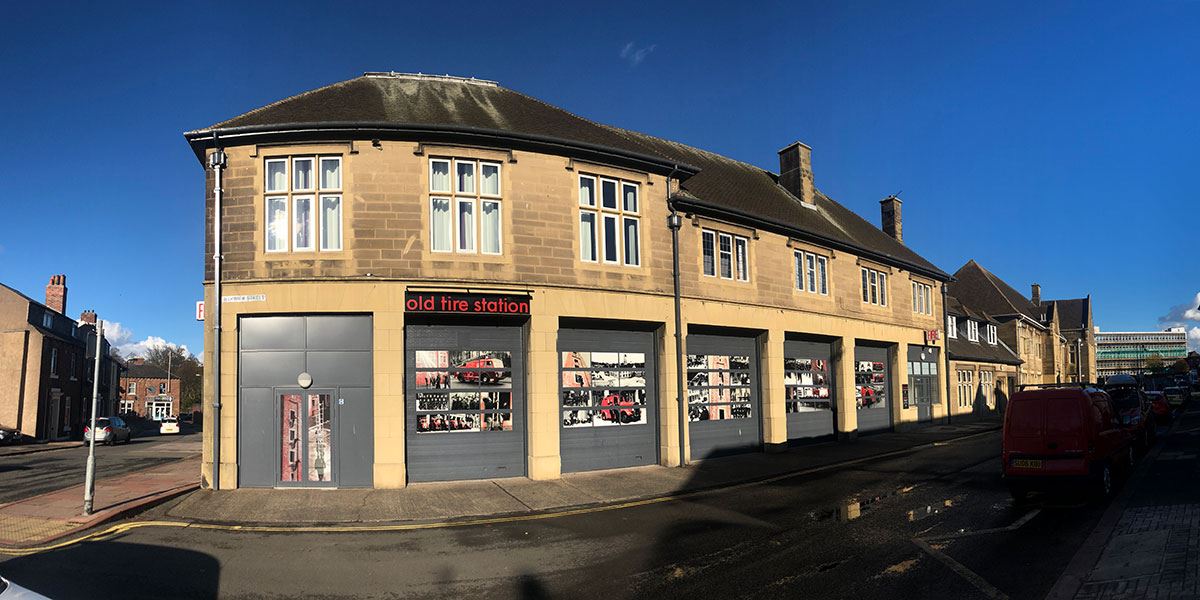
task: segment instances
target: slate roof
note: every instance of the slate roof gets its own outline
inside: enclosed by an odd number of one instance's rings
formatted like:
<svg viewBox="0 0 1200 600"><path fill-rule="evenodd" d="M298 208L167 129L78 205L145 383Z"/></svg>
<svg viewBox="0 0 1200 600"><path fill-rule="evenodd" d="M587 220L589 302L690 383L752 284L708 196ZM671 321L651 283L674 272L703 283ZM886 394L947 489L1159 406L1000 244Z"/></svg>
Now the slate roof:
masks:
<svg viewBox="0 0 1200 600"><path fill-rule="evenodd" d="M1060 328L1065 330L1088 329L1087 316L1089 311L1090 297L1085 298L1047 301L1043 305L1049 304L1058 315Z"/></svg>
<svg viewBox="0 0 1200 600"><path fill-rule="evenodd" d="M279 136L337 130L342 136L381 131L402 132L410 136L467 135L536 143L570 157L577 150L647 162L664 171L679 166L683 182L676 201L690 210L715 212L740 222L753 221L753 225L857 254L945 281L950 276L849 209L818 192L814 208L807 207L778 184L778 176L770 171L682 144L623 129L600 124L489 81L459 78L370 72L362 76L299 94L204 128L184 133L199 157L210 144L214 130L226 140L271 134Z"/></svg>
<svg viewBox="0 0 1200 600"><path fill-rule="evenodd" d="M947 338L947 344L950 360L964 360L1002 364L1019 365L1024 362L1001 340L997 340L997 345L988 344L981 335L979 342L970 342L961 332L957 338Z"/></svg>
<svg viewBox="0 0 1200 600"><path fill-rule="evenodd" d="M949 283L949 293L968 305L996 318L1013 315L1024 315L1038 323L1042 323L1044 311L1005 282L977 263L972 259L957 271L954 275L955 280Z"/></svg>
<svg viewBox="0 0 1200 600"><path fill-rule="evenodd" d="M126 377L131 378L167 379L168 374L165 368L149 363L142 364L129 364ZM169 379L179 379L178 375L171 375Z"/></svg>

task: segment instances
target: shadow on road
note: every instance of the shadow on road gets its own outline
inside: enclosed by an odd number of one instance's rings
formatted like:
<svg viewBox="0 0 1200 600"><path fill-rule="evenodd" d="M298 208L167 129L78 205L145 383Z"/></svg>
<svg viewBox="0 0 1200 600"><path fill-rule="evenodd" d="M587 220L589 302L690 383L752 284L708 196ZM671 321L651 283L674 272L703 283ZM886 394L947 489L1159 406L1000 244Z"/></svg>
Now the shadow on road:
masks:
<svg viewBox="0 0 1200 600"><path fill-rule="evenodd" d="M102 541L79 544L60 550L12 559L0 564L0 574L19 585L56 600L67 600L75 598L167 598L216 599L219 593L220 564L215 558L205 553L164 546Z"/></svg>

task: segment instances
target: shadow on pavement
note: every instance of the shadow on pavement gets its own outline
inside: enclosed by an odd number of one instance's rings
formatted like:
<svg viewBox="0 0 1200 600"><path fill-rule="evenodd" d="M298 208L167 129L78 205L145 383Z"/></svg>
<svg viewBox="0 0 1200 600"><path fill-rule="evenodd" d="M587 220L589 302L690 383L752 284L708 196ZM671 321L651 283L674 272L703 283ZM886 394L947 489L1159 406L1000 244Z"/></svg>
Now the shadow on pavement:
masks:
<svg viewBox="0 0 1200 600"><path fill-rule="evenodd" d="M67 600L77 598L170 598L213 599L219 596L220 565L216 558L204 553L164 546L103 541L82 543L60 550L16 558L0 563L0 574L19 585L56 600Z"/></svg>

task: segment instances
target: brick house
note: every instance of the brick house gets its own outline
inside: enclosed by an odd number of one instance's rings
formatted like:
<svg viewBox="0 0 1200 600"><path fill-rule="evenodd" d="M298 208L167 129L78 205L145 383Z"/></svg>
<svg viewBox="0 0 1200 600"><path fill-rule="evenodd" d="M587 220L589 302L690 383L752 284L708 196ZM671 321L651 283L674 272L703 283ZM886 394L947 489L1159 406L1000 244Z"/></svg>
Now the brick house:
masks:
<svg viewBox="0 0 1200 600"><path fill-rule="evenodd" d="M85 310L79 321L66 316L67 287L65 275L53 275L47 285L44 303L34 300L10 287L0 284L0 425L16 428L25 435L40 440L81 439L84 421L89 417L93 387L94 361L88 359L86 348L88 337L95 329L96 313ZM119 360L111 359L109 343L105 341L102 348L100 395L97 404L97 414L101 416L113 414L117 391L115 383L124 367Z"/></svg>
<svg viewBox="0 0 1200 600"><path fill-rule="evenodd" d="M128 359L128 369L121 379L121 391L119 409L119 414L127 414L134 413L144 418L155 420L161 420L166 417L179 415L180 405L180 377L169 373L163 368L153 364L146 363L144 358L136 357Z"/></svg>

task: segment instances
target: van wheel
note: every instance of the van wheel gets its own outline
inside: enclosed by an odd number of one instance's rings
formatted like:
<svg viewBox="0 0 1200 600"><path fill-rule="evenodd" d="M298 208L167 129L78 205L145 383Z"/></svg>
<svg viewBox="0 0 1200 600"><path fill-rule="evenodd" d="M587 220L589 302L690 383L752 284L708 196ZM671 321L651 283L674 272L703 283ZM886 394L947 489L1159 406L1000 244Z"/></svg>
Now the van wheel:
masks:
<svg viewBox="0 0 1200 600"><path fill-rule="evenodd" d="M1100 468L1095 484L1096 488L1096 493L1101 500L1107 498L1111 495L1113 488L1113 479L1111 466L1105 462Z"/></svg>

